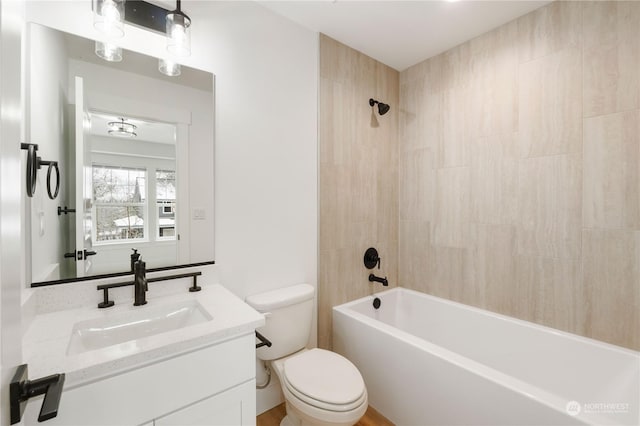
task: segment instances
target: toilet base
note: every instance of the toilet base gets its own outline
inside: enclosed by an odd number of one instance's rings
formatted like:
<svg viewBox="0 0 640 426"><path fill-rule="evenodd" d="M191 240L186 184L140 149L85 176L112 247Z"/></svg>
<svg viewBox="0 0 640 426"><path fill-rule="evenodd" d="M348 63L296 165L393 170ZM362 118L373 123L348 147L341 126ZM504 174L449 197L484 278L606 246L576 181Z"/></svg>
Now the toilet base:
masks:
<svg viewBox="0 0 640 426"><path fill-rule="evenodd" d="M281 420L280 425L281 426L297 426L290 420L289 415L285 415L285 417Z"/></svg>

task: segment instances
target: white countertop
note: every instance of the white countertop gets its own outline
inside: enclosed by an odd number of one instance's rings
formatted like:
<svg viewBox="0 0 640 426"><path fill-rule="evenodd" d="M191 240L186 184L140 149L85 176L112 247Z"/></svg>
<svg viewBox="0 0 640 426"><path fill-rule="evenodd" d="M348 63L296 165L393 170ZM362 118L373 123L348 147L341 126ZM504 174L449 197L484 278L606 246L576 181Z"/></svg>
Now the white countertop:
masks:
<svg viewBox="0 0 640 426"><path fill-rule="evenodd" d="M66 373L65 388L70 388L152 362L171 357L180 353L216 343L232 337L249 333L264 325L264 316L253 309L232 293L220 285L202 285L202 291L193 293L186 292L169 296L153 297L148 292L148 304L142 307L134 307L132 301L118 301L114 307L98 309L96 305L36 315L23 338L23 359L29 366L29 377L41 377L57 373ZM213 317L210 321L106 347L68 356L67 352L73 328L77 322L103 318L149 307L176 303L191 300L195 300Z"/></svg>

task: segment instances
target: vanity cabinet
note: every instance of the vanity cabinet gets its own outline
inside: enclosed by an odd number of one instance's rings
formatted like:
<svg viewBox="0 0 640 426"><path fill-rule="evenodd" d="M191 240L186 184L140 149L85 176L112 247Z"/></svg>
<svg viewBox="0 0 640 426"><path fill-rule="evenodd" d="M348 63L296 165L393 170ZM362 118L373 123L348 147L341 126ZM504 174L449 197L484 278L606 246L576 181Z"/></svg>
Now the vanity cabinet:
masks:
<svg viewBox="0 0 640 426"><path fill-rule="evenodd" d="M154 426L187 426L191 425L195 426L200 425L221 426L255 424L255 400L252 401L250 394L255 395L255 381L250 381L219 394L212 396L175 412L154 420Z"/></svg>
<svg viewBox="0 0 640 426"><path fill-rule="evenodd" d="M232 337L201 348L162 359L150 360L126 371L114 371L113 375L87 384L65 386L62 396L57 417L47 421L47 425L191 425L255 425L255 337L252 333ZM30 400L25 413L25 425L35 425L42 399ZM83 355L90 356L90 352Z"/></svg>

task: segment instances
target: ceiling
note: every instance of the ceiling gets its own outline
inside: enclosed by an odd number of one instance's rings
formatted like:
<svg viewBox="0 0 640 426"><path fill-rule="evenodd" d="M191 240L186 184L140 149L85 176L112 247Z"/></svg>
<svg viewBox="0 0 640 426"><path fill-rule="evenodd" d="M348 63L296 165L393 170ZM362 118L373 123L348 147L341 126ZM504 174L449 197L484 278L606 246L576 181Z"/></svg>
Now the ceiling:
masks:
<svg viewBox="0 0 640 426"><path fill-rule="evenodd" d="M175 145L176 141L176 129L175 125L167 123L149 121L131 117L122 117L123 116L96 112L91 112L91 134L111 138L118 138L118 136L113 136L108 134L108 130L112 128L109 125L110 122L118 122L123 118L125 122L136 126L134 131L137 135L135 139L128 139Z"/></svg>
<svg viewBox="0 0 640 426"><path fill-rule="evenodd" d="M368 1L348 0L302 1L259 1L263 6L308 28L325 34L399 71L427 59L525 14L546 4L551 1Z"/></svg>

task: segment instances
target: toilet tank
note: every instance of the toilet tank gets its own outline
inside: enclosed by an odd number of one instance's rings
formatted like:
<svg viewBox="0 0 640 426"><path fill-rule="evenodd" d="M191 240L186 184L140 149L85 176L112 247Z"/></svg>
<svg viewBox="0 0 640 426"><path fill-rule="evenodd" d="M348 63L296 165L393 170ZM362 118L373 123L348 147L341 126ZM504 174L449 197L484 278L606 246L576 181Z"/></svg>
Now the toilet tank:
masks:
<svg viewBox="0 0 640 426"><path fill-rule="evenodd" d="M266 361L280 358L296 352L304 348L308 341L312 322L314 287L308 284L298 284L246 297L246 303L266 316L265 325L257 330L272 343L271 347L264 346L256 350L258 358Z"/></svg>

